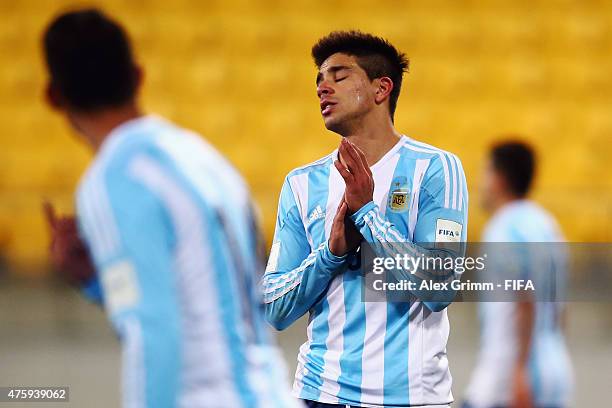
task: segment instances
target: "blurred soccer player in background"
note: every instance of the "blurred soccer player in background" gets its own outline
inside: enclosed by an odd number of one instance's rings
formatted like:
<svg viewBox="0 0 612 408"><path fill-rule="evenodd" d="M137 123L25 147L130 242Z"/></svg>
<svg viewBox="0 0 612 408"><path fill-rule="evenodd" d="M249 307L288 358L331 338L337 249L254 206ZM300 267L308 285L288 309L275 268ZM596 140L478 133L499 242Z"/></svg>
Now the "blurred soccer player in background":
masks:
<svg viewBox="0 0 612 408"><path fill-rule="evenodd" d="M511 269L518 263L508 257L518 258L519 278L536 280L536 289L542 291L541 285L553 285L557 294L542 301L535 299L521 299L514 302L486 301L479 303L482 330L480 351L476 368L466 394L466 408L540 408L567 407L573 387L571 364L562 333L563 305L559 300L564 294L558 290L564 287L566 278L563 251L557 251L564 244L551 244L563 241L563 237L553 216L537 204L527 198L535 172L535 156L530 146L520 142L509 141L497 144L491 150L484 174L482 187L483 207L493 215L484 231L483 240L494 250L505 244L506 248L500 248L506 255L492 272L507 275L503 278L517 277ZM519 246L507 243L533 243Z"/></svg>
<svg viewBox="0 0 612 408"><path fill-rule="evenodd" d="M217 151L195 134L156 116L144 115L137 102L142 72L134 61L127 36L116 22L95 9L65 13L51 22L44 35L44 50L49 73L48 98L52 106L64 115L75 129L96 152L96 157L81 181L76 198L78 231L71 217L56 218L50 206L47 210L53 234L53 259L74 273L73 280L81 283L90 298L103 303L122 344L123 405L127 407L290 407L298 404L285 388L285 377L276 348L271 345L257 288L259 261L257 254L258 236L249 193L243 179ZM92 257L95 268L88 267L88 252Z"/></svg>
<svg viewBox="0 0 612 408"><path fill-rule="evenodd" d="M284 329L306 313L310 313L306 341L299 350L294 393L311 407L449 406L452 401L451 380L446 353L449 324L445 307L449 302L425 302L415 296L408 302L364 302L362 298L363 276L357 261L357 250L362 240L375 244L401 243L412 256L459 255L437 248L437 244L465 242L467 231L467 189L461 162L454 155L404 136L394 129L393 118L404 72L409 65L405 56L384 39L360 32L334 32L315 43L312 53L318 72L316 82L322 115L326 128L342 136L339 149L315 162L291 171L286 178L281 192L274 240L263 284L268 319L278 329ZM447 275L428 278L444 281L456 278L455 271ZM406 274L402 278L413 280L423 278L425 273Z"/></svg>

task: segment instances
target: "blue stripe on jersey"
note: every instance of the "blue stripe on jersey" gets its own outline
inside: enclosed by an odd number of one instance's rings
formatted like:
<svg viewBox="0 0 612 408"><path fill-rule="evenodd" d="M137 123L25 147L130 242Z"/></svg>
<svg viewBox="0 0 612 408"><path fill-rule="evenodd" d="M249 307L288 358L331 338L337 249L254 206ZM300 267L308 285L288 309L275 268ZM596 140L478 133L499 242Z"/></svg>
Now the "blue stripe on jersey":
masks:
<svg viewBox="0 0 612 408"><path fill-rule="evenodd" d="M384 380L384 405L397 405L409 400L409 371L408 366L409 354L409 333L408 314L410 306L410 302L387 302L387 323L384 344L385 353L384 358L385 365ZM414 167L409 165L409 161L413 160L404 147L394 172L392 180L404 175L412 186ZM409 236L404 214L394 213L387 208L385 218L394 225L405 238Z"/></svg>
<svg viewBox="0 0 612 408"><path fill-rule="evenodd" d="M253 261L256 266L256 275L246 273L246 277L249 281L249 292L251 303L246 305L252 309L253 305L258 305L257 309L252 314L253 322L257 344L270 344L273 340L268 329L264 316L260 309L261 296L261 292L258 287L258 282L253 280L260 278L265 268L264 260L259 258L258 253L260 249L261 242L259 240L264 238L259 234L261 234L255 213L255 209L251 208L249 219L251 223L248 227L246 234L241 238L241 242L247 242L246 250L255 255ZM272 357L265 360L270 370L275 370ZM248 263L250 258L247 253L244 258Z"/></svg>
<svg viewBox="0 0 612 408"><path fill-rule="evenodd" d="M329 332L328 320L329 312L329 306L324 298L314 306L311 312L312 324L312 340L304 368L308 371L308 375L303 375L303 387L299 398L304 398L317 400L320 395L320 389L323 382L321 376L324 365L323 357L326 350L325 340Z"/></svg>
<svg viewBox="0 0 612 408"><path fill-rule="evenodd" d="M384 405L390 406L404 403L404 401L410 401L409 388L409 323L408 325L410 304L409 302L387 302L387 323L384 344L385 355L384 358L385 363L384 382Z"/></svg>
<svg viewBox="0 0 612 408"><path fill-rule="evenodd" d="M321 205L323 203L327 204L329 192L329 182L330 166L326 165L315 171L311 171L308 175L308 208L307 217L314 212L319 205L324 212L326 208ZM308 226L313 242L325 242L325 227L324 218L320 218L312 221Z"/></svg>
<svg viewBox="0 0 612 408"><path fill-rule="evenodd" d="M365 324L361 321L360 316L365 316L365 303L360 301L362 294L363 282L363 278L359 271L348 270L343 274L344 306L346 313L346 322L343 329L344 347L340 359L340 366L341 372L338 381L340 388L339 394L347 401L360 401L361 397L363 343L365 338Z"/></svg>
<svg viewBox="0 0 612 408"><path fill-rule="evenodd" d="M449 163L449 167L451 175L451 198L449 203L451 208L456 209L458 204L458 195L459 197L458 188L458 170L454 155L450 154L445 156Z"/></svg>
<svg viewBox="0 0 612 408"><path fill-rule="evenodd" d="M325 341L329 333L329 329L327 316L329 315L329 305L327 299L323 298L321 302L315 306L315 315L320 316L318 322L313 322L312 337L321 340L320 344L311 344L311 346L307 361L311 361L320 369L316 369L311 365L308 364L304 367L313 374L308 376L314 383L312 389L307 389L305 382L302 393L308 393L308 397L312 398L314 393L317 399L321 393L320 389L323 382L321 378L322 370L324 370L324 355L326 351ZM329 179L330 165L327 163L328 157L316 162L318 164L323 161L324 165L319 168L313 170L309 165L308 182L308 208L306 216L307 220L314 210L315 212L317 206L321 206L321 210L325 211L325 205L328 201L329 189ZM312 220L307 227L312 238L312 242L325 242L325 223L324 218L320 218Z"/></svg>
<svg viewBox="0 0 612 408"><path fill-rule="evenodd" d="M467 182L465 172L461 161L459 157L456 157L458 164L462 170L459 175L462 184L461 185L462 190L460 192L460 205L458 208L459 211L468 211L468 206L469 194L467 188Z"/></svg>
<svg viewBox="0 0 612 408"><path fill-rule="evenodd" d="M210 243L212 247L212 253L218 254L212 258L215 266L217 289L225 306L222 310L222 323L225 327L225 331L229 341L230 357L232 364L234 377L238 391L245 406L256 406L256 398L254 392L250 388L244 367L248 366L241 338L236 328L241 326L238 318L239 314L238 310L239 306L236 303L235 291L231 284L232 279L228 279L221 271L228 271L229 269L227 258L219 255L224 253L225 246L222 237L218 237L218 239L210 239Z"/></svg>
<svg viewBox="0 0 612 408"><path fill-rule="evenodd" d="M454 188L453 183L454 167L453 169L452 161L447 153L442 151L438 151L441 153L440 161L444 163L442 167L448 169L448 174L449 178L448 182L449 200L447 208L453 208L453 199L455 196L456 188Z"/></svg>
<svg viewBox="0 0 612 408"><path fill-rule="evenodd" d="M169 259L165 250L167 242L151 242L160 235L156 232L165 227L162 220L158 218L150 221L139 230L132 228L121 228L117 230L119 242L130 242L135 254L147 254L147 265L162 266L161 270L155 271L147 270L143 274L143 268L134 265L140 294L140 301L135 308L114 314L111 318L120 336L130 341L127 346L133 354L124 365L129 377L124 379L126 386L130 387L130 381L135 381L133 390L125 390L124 398L142 405L157 407L172 405L178 403L171 398L177 396L180 385L181 358L181 330L180 305L176 289L177 284L175 275L166 273L156 273L152 280L150 273L170 270ZM143 188L135 188L133 184L110 182L111 177L108 173L100 175L98 188L107 192L109 200L109 218L101 221L118 225L130 225L128 218L134 214L127 214L120 208L110 208L113 204L128 197L136 208L143 208L158 200L152 194ZM163 317L166 333L163 337L158 335L159 328L148 316ZM151 237L146 243L140 238L143 236ZM101 203L92 203L93 207ZM158 369L163 366L163 371ZM139 394L144 390L144 395Z"/></svg>
<svg viewBox="0 0 612 408"><path fill-rule="evenodd" d="M528 363L528 368L529 374L531 378L531 390L532 394L536 399L536 403L538 402L537 399L542 396L541 384L541 380L537 363L538 363L537 359L530 356Z"/></svg>

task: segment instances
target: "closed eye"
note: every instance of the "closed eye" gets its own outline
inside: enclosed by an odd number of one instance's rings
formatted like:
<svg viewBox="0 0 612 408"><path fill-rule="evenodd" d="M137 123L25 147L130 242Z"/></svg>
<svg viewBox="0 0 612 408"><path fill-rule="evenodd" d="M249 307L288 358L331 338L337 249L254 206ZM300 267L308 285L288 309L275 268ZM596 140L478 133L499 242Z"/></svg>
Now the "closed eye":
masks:
<svg viewBox="0 0 612 408"><path fill-rule="evenodd" d="M340 82L347 78L347 76L337 79L336 80L335 82Z"/></svg>

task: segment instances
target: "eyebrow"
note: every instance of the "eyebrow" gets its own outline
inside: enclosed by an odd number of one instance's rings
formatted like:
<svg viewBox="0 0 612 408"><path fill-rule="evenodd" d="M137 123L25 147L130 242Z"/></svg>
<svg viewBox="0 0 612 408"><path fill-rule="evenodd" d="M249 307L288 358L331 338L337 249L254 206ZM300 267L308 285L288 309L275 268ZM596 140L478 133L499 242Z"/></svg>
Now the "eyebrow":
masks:
<svg viewBox="0 0 612 408"><path fill-rule="evenodd" d="M345 70L350 70L351 68L350 66L342 65L336 65L329 67L326 71L328 72L335 73L342 70L347 69ZM323 73L319 71L316 78L316 84L318 85L321 81L323 77Z"/></svg>

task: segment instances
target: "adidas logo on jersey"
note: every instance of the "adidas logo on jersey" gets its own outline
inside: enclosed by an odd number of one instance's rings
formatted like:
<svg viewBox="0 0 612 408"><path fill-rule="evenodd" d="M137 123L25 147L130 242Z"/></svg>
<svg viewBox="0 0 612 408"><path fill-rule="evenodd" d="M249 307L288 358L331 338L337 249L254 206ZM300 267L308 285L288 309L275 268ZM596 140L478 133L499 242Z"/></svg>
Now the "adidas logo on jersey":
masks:
<svg viewBox="0 0 612 408"><path fill-rule="evenodd" d="M312 223L314 221L325 217L325 213L322 209L320 205L317 205L315 209L310 214L308 219L309 223Z"/></svg>

